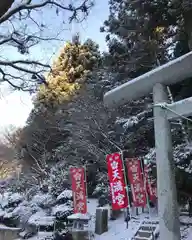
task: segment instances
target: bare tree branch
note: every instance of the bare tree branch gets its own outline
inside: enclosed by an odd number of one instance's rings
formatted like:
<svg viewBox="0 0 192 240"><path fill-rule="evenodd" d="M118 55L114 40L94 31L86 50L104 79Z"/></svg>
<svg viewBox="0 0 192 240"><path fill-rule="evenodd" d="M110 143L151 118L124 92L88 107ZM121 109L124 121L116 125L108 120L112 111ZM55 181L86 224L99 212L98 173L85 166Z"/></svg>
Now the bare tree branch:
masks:
<svg viewBox="0 0 192 240"><path fill-rule="evenodd" d="M56 37L48 38L50 37L45 38L45 37L34 36L30 35L26 36L25 39L20 40L15 37L14 36L14 32L9 36L0 36L0 39L3 39L1 40L0 41L0 45L6 44L4 43L9 43L14 46L14 44L17 48L18 47L27 43L31 42L31 46L28 47L30 47L40 42L41 41L52 41L50 40L57 41L55 40L60 41L61 41L63 40Z"/></svg>
<svg viewBox="0 0 192 240"><path fill-rule="evenodd" d="M1 0L0 7L0 28L2 25L0 37L0 45L2 49L6 49L5 46L13 46L20 54L24 55L29 54L30 48L44 41L61 41L58 36L59 36L61 32L52 36L45 36L44 32L46 31L46 24L41 20L37 14L41 10L46 10L48 6L54 13L65 11L69 12L69 23L74 19L78 20L78 15L81 14L83 20L88 15L88 11L92 6L92 0L84 0L78 5L74 3L67 5L61 0L39 0L37 4L30 0L21 0L16 2L13 0ZM51 68L48 64L38 60L32 61L22 56L21 60L13 61L5 59L1 55L0 62L0 82L6 82L14 88L25 91L33 91L40 82L45 80L43 76L45 72L50 72Z"/></svg>
<svg viewBox="0 0 192 240"><path fill-rule="evenodd" d="M50 5L55 6L63 10L69 11L74 13L72 14L71 19L72 21L76 16L78 11L85 12L86 14L90 6L88 7L87 8L86 4L88 1L89 0L85 0L79 7L75 8L71 5L70 5L67 7L54 1L46 0L48 1L43 1L42 3L36 4L31 4L31 1L27 1L26 3L21 4L18 6L9 11L4 15L0 18L0 24L4 22L10 18L10 17L19 12L25 10L32 10L41 8L47 6L45 5ZM92 4L91 5L92 7Z"/></svg>
<svg viewBox="0 0 192 240"><path fill-rule="evenodd" d="M98 124L97 120L93 119L93 121L98 128L98 129L103 137L113 146L118 150L121 152L122 150L114 141L110 140L110 139L102 129L100 125L99 127L99 122Z"/></svg>
<svg viewBox="0 0 192 240"><path fill-rule="evenodd" d="M28 86L28 82L33 82L32 80L33 78L35 83L39 78L39 81L43 83L43 81L45 81L43 76L41 74L45 72L46 71L51 71L51 67L49 65L41 63L36 61L24 60L8 61L4 61L0 60L0 72L2 76L2 77L0 80L0 82L8 82L12 87L16 89L28 91L30 89L26 88ZM30 79L24 84L25 83L25 79L20 76L22 75L18 75L18 76L7 73L8 72L3 69L3 67L5 67L7 66L21 74L22 73L27 73L31 75ZM23 79L23 84L19 84L18 86L16 79L20 80L21 82ZM38 70L33 70L33 66L37 67L40 69ZM12 81L12 80L16 82L15 85Z"/></svg>
<svg viewBox="0 0 192 240"><path fill-rule="evenodd" d="M0 18L9 10L14 2L14 0L1 0L0 3Z"/></svg>
<svg viewBox="0 0 192 240"><path fill-rule="evenodd" d="M20 70L20 67L15 64L33 65L38 65L46 68L50 68L50 65L39 63L41 62L27 60L23 60L9 61L1 61L0 59L0 65L6 66L10 66L17 69L18 67L20 71L21 69L22 71L22 67Z"/></svg>

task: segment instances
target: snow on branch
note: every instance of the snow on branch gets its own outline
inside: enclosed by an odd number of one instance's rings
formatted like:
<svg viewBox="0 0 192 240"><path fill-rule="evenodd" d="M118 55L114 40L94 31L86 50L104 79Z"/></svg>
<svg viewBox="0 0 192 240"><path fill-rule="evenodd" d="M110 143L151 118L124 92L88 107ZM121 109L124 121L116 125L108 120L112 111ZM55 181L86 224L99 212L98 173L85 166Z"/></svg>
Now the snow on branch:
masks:
<svg viewBox="0 0 192 240"><path fill-rule="evenodd" d="M130 116L129 118L122 118L118 117L116 120L115 124L118 125L120 125L125 131L125 133L128 129L129 130L135 126L142 124L143 124L144 121L148 121L148 118L152 116L152 110L151 109L145 110L141 112L134 116Z"/></svg>
<svg viewBox="0 0 192 240"><path fill-rule="evenodd" d="M69 4L61 0L40 0L35 3L31 0L20 0L16 1L12 0L0 0L0 27L1 31L0 36L0 47L5 50L5 56L1 55L0 60L0 83L8 82L12 87L20 90L31 91L33 92L38 84L45 83L43 75L51 70L49 64L51 59L46 59L47 62L43 63L39 58L34 61L29 60L25 55L31 54L30 49L43 41L45 42L64 41L58 37L65 29L58 29L58 32L52 31L48 33L49 24L44 17L38 15L39 12L50 14L50 11L57 15L61 22L62 20L65 26L65 22L59 16L63 11L70 22L74 20L79 22L83 20L87 17L89 10L93 5L93 0L82 0L79 2L73 1ZM11 48L12 47L18 51L22 56L18 58L23 60L11 61L9 52L6 58L6 50Z"/></svg>
<svg viewBox="0 0 192 240"><path fill-rule="evenodd" d="M192 168L191 164L192 156L192 144L191 142L186 144L187 143L180 144L174 147L173 150L173 157L177 168L178 168L185 171L185 172L192 173ZM153 165L156 161L155 150L155 148L150 148L148 152L144 157L144 158L148 163L152 163Z"/></svg>
<svg viewBox="0 0 192 240"><path fill-rule="evenodd" d="M32 0L26 0L28 1L24 1L13 8L12 8L0 18L0 24L4 23L6 21L14 15L22 11L26 10L30 12L30 11L45 7L46 6L50 5L52 7L56 7L61 10L64 10L72 12L72 14L70 17L70 21L71 21L76 18L77 18L77 14L79 11L85 14L87 14L89 9L93 4L91 1L90 4L88 0L82 1L84 2L77 7L73 6L73 4L69 4L68 6L64 6L66 5L58 3L61 1L51 1L49 0L45 1L41 1L41 2L36 4L32 4Z"/></svg>
<svg viewBox="0 0 192 240"><path fill-rule="evenodd" d="M27 90L27 92L31 87L31 85L35 85L37 82L41 83L45 81L43 74L46 71L50 71L51 69L49 65L40 63L41 62L35 61L25 60L7 61L3 60L5 61L0 60L0 75L1 77L0 82L8 82L13 88L21 90ZM26 81L26 74L29 74L28 81ZM5 71L8 69L5 67L8 67L9 71ZM29 87L30 84L30 88Z"/></svg>

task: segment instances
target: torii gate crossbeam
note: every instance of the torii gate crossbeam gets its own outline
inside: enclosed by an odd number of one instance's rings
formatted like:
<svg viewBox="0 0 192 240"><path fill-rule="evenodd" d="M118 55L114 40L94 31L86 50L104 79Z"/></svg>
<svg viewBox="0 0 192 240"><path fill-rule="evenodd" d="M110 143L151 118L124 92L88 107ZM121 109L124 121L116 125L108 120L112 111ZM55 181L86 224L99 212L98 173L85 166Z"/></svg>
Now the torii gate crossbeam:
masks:
<svg viewBox="0 0 192 240"><path fill-rule="evenodd" d="M187 54L153 70L106 93L104 97L104 104L109 107L113 107L118 106L153 92L154 110L155 145L156 149L157 175L158 195L158 210L160 225L160 240L180 240L180 234L179 211L177 203L176 188L175 181L174 168L172 148L171 131L169 120L177 118L180 116L187 116L192 115L192 103L191 105L192 98L187 99L171 104L168 103L168 96L166 86L185 80L187 78L192 77L192 52ZM165 104L172 111L169 111L165 108L161 108Z"/></svg>

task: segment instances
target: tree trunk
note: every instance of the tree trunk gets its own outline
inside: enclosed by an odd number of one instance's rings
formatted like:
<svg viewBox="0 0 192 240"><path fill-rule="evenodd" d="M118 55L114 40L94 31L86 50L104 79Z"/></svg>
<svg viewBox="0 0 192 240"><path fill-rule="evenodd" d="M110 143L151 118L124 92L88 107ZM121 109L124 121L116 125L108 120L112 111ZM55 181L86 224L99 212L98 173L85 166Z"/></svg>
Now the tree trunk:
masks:
<svg viewBox="0 0 192 240"><path fill-rule="evenodd" d="M15 0L0 0L0 18L9 10L12 5L14 1Z"/></svg>

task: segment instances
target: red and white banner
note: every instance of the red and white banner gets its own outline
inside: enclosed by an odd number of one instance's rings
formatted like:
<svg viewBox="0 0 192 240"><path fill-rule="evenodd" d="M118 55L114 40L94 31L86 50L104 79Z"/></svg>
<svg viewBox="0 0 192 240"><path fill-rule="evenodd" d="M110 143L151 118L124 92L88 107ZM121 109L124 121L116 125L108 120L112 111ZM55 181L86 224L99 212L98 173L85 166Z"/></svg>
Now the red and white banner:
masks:
<svg viewBox="0 0 192 240"><path fill-rule="evenodd" d="M131 188L133 199L133 203L134 207L145 207L147 203L146 193L145 189L144 182L141 169L140 160L136 159L126 159L126 164L128 172L128 177Z"/></svg>
<svg viewBox="0 0 192 240"><path fill-rule="evenodd" d="M85 175L85 170L83 167L79 168L72 167L71 169L70 167L70 173L72 184L73 197L74 207L74 213L80 213L84 214L87 213L87 205L86 192Z"/></svg>
<svg viewBox="0 0 192 240"><path fill-rule="evenodd" d="M146 191L149 196L149 169L145 164L144 169L144 182Z"/></svg>
<svg viewBox="0 0 192 240"><path fill-rule="evenodd" d="M148 166L145 165L144 170L144 176L146 187L145 185L148 195L149 195L149 199L152 201L155 201L157 198L157 191L156 182L151 179L149 175L149 170Z"/></svg>
<svg viewBox="0 0 192 240"><path fill-rule="evenodd" d="M115 153L107 155L106 159L107 161L108 175L110 186L112 202L112 209L115 210L123 209L128 207L128 202L127 193L125 187L124 174L122 161L121 156L119 153Z"/></svg>
<svg viewBox="0 0 192 240"><path fill-rule="evenodd" d="M150 200L152 201L156 201L157 197L157 188L155 182L154 184L152 183L151 182L149 190Z"/></svg>

